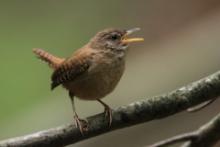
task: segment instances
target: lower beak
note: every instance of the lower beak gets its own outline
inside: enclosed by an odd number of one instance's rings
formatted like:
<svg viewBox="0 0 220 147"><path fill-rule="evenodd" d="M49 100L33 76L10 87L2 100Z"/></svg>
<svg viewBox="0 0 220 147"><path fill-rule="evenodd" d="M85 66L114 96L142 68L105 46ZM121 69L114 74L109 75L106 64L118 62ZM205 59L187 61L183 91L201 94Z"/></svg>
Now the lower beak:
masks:
<svg viewBox="0 0 220 147"><path fill-rule="evenodd" d="M122 39L122 42L124 43L128 43L137 42L144 41L144 38L126 38Z"/></svg>
<svg viewBox="0 0 220 147"><path fill-rule="evenodd" d="M127 29L126 33L122 39L122 43L128 43L137 42L144 41L144 38L128 38L127 36L135 32L140 30L140 28L136 28L128 30Z"/></svg>

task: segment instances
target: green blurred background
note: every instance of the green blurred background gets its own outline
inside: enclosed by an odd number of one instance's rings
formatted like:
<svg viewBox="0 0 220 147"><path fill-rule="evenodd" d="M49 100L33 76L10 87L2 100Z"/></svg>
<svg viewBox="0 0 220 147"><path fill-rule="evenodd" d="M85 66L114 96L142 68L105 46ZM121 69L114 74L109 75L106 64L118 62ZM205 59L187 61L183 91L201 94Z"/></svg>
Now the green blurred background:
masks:
<svg viewBox="0 0 220 147"><path fill-rule="evenodd" d="M161 0L141 0L137 1L125 0L118 0L106 1L100 0L86 1L68 0L64 1L56 0L22 0L18 1L6 0L0 0L0 105L0 140L8 138L27 134L61 125L73 121L72 111L67 92L61 88L57 88L54 92L50 92L50 80L51 70L42 62L36 59L32 52L32 48L42 48L54 54L62 57L66 57L71 54L74 50L84 45L96 32L109 27L126 28L139 27L143 30L136 35L145 37L145 42L131 45L129 52L126 71L122 79L114 92L103 100L113 108L128 104L134 101L168 92L179 87L208 75L220 69L220 0L169 0L165 1ZM137 147L146 145L167 137L180 133L189 131L197 128L202 124L206 122L220 111L219 104L219 100L212 105L197 113L189 114L184 112L164 119L113 132L82 142L76 144L77 147L106 146L106 147L117 146ZM102 112L103 108L96 102L91 102L76 100L76 107L77 111L82 118L91 115Z"/></svg>

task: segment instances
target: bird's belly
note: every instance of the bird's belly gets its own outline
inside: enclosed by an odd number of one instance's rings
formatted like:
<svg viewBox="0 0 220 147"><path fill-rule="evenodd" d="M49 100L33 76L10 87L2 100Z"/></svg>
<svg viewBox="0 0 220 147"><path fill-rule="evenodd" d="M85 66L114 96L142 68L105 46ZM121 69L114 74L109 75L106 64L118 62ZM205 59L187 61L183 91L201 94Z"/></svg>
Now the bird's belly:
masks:
<svg viewBox="0 0 220 147"><path fill-rule="evenodd" d="M112 68L105 67L105 69L100 71L92 72L85 76L86 77L80 78L81 79L69 83L67 89L71 91L77 97L81 99L88 100L94 100L103 98L105 96L114 90L114 89L118 83L123 73L124 69L123 65L121 65L121 66L113 68L111 67Z"/></svg>

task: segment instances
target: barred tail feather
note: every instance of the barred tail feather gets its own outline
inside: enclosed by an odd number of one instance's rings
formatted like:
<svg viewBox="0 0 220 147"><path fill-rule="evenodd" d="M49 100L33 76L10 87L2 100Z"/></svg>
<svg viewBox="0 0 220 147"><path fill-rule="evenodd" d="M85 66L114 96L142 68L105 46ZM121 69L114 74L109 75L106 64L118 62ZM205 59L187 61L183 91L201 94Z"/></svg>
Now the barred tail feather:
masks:
<svg viewBox="0 0 220 147"><path fill-rule="evenodd" d="M41 49L37 48L36 48L32 50L34 51L33 52L37 55L37 57L46 62L50 65L49 66L55 69L62 63L65 59L57 57Z"/></svg>

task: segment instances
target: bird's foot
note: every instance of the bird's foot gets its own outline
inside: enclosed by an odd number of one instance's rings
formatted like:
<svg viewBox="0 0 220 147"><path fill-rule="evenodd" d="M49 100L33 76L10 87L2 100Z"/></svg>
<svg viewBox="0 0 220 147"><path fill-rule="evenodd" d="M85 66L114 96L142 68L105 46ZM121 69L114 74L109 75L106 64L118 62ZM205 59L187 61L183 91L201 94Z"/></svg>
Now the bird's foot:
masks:
<svg viewBox="0 0 220 147"><path fill-rule="evenodd" d="M112 122L112 109L108 106L106 104L104 112L105 113L105 117L108 118L109 122L109 128L111 126Z"/></svg>
<svg viewBox="0 0 220 147"><path fill-rule="evenodd" d="M77 129L78 127L82 135L84 135L84 133L88 131L88 122L85 120L79 118L77 114L74 116L75 123L77 127Z"/></svg>

